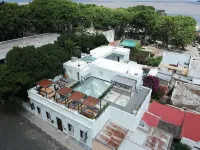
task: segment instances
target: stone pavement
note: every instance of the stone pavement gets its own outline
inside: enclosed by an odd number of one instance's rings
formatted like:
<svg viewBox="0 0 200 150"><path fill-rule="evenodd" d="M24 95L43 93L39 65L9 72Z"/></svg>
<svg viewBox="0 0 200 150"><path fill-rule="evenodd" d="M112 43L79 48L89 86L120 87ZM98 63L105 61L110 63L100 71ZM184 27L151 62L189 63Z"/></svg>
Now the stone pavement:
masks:
<svg viewBox="0 0 200 150"><path fill-rule="evenodd" d="M30 122L34 124L43 131L47 134L49 135L64 146L71 150L84 150L84 148L79 145L76 141L70 138L69 137L69 136L53 127L49 124L40 118L36 116L30 112L24 109L21 109L23 110L19 112L20 114L29 120L30 120Z"/></svg>

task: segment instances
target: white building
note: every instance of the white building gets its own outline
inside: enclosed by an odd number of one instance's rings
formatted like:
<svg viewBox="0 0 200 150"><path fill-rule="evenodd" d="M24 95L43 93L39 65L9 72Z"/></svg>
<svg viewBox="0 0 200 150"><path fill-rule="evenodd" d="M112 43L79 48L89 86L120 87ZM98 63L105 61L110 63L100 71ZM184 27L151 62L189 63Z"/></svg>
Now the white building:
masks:
<svg viewBox="0 0 200 150"><path fill-rule="evenodd" d="M66 74L68 74L69 78L80 81L82 81L90 76L90 73L95 72L90 68L94 68L93 65L98 63L99 62L100 62L99 58L105 58L105 59L101 59L101 64L105 65L104 66L104 67L108 66L112 66L108 63L115 63L116 69L118 70L116 65L121 64L128 65L124 63L119 63L113 62L116 61L121 62L125 62L129 61L129 58L130 50L126 48L121 48L109 46L102 46L90 51L91 55L83 55L81 59L77 59L75 58L68 62L64 63L64 67L66 71ZM109 64L105 64L106 59L115 60L114 61L106 62Z"/></svg>
<svg viewBox="0 0 200 150"><path fill-rule="evenodd" d="M100 30L96 30L93 28L89 28L88 27L87 32L92 33L102 33L106 38L109 42L113 42L115 37L115 31L116 30L112 29L106 31Z"/></svg>
<svg viewBox="0 0 200 150"><path fill-rule="evenodd" d="M188 75L188 76L192 78L192 83L195 84L199 84L200 86L200 57L196 57L192 56L190 60L189 68Z"/></svg>
<svg viewBox="0 0 200 150"><path fill-rule="evenodd" d="M159 66L160 69L170 72L180 75L187 76L188 72L188 70L190 59L190 55L177 53L171 52L163 52L163 57L161 62Z"/></svg>
<svg viewBox="0 0 200 150"><path fill-rule="evenodd" d="M92 142L108 121L111 120L123 127L134 133L136 130L144 113L148 107L152 90L148 88L141 86L143 73L142 69L135 64L127 63L130 50L123 48L117 48L110 46L103 46L105 47L100 47L91 51L91 55L83 55L81 59L74 58L71 60L63 64L68 78L58 77L51 81L46 79L36 83L38 84L27 92L30 100L30 107L26 105L27 109L59 130L67 134L86 149L92 149ZM107 56L112 55L112 58ZM76 87L72 85L77 84Z"/></svg>

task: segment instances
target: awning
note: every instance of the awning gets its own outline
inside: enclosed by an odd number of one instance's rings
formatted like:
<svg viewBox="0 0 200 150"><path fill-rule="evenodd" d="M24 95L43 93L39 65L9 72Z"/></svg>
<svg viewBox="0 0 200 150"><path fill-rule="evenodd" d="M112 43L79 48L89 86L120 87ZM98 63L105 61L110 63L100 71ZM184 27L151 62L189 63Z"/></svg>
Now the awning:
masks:
<svg viewBox="0 0 200 150"><path fill-rule="evenodd" d="M65 96L66 95L72 92L73 90L70 88L64 87L58 90L58 94Z"/></svg>
<svg viewBox="0 0 200 150"><path fill-rule="evenodd" d="M87 106L92 107L97 105L99 101L99 99L89 96L90 97L88 97L81 103Z"/></svg>
<svg viewBox="0 0 200 150"><path fill-rule="evenodd" d="M41 80L42 81L35 83L38 85L44 88L46 88L52 85L53 83L53 82L47 79L45 79Z"/></svg>
<svg viewBox="0 0 200 150"><path fill-rule="evenodd" d="M77 91L77 92L72 93L70 97L68 98L74 101L80 101L87 95L80 92Z"/></svg>
<svg viewBox="0 0 200 150"><path fill-rule="evenodd" d="M137 81L129 78L118 75L116 76L112 79L112 82L119 83L127 86L132 87L136 84Z"/></svg>

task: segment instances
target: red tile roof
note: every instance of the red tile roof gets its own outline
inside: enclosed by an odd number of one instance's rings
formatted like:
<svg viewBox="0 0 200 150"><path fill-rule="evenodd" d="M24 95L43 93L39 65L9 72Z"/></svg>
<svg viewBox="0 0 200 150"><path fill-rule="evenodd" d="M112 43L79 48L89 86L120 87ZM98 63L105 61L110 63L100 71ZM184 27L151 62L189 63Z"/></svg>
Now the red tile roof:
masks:
<svg viewBox="0 0 200 150"><path fill-rule="evenodd" d="M89 96L82 102L82 103L87 106L91 107L96 105L99 101L99 99Z"/></svg>
<svg viewBox="0 0 200 150"><path fill-rule="evenodd" d="M148 112L145 112L142 118L143 121L147 123L146 124L152 127L157 127L159 122L159 118L156 116Z"/></svg>
<svg viewBox="0 0 200 150"><path fill-rule="evenodd" d="M179 126L183 126L182 125L184 118L184 111L181 110L177 108L172 107L167 105L163 105L155 101L153 101L149 106L149 107L148 111L153 114L157 116L162 120L171 124Z"/></svg>
<svg viewBox="0 0 200 150"><path fill-rule="evenodd" d="M197 142L200 141L200 126L199 128L200 124L200 114L196 114L188 112L186 112L185 115L185 117L182 129L181 138L184 137Z"/></svg>
<svg viewBox="0 0 200 150"><path fill-rule="evenodd" d="M58 94L65 96L66 95L72 92L73 90L72 89L67 87L64 87L58 90Z"/></svg>
<svg viewBox="0 0 200 150"><path fill-rule="evenodd" d="M75 101L79 101L83 99L86 95L80 92L76 91L77 92L72 93L70 97L70 99L74 100Z"/></svg>
<svg viewBox="0 0 200 150"><path fill-rule="evenodd" d="M38 85L44 88L46 88L52 85L53 83L53 82L47 79L44 79L36 83Z"/></svg>

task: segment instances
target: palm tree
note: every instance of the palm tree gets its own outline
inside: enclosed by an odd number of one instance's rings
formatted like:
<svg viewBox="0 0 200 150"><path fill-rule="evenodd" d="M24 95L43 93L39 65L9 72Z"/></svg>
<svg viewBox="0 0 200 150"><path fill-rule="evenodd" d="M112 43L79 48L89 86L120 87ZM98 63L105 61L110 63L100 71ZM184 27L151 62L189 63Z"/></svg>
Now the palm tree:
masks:
<svg viewBox="0 0 200 150"><path fill-rule="evenodd" d="M69 40L65 40L65 47L68 52L69 50L70 55L73 56L80 57L82 51L80 46L79 46L74 42L72 40L68 39Z"/></svg>

